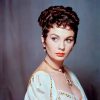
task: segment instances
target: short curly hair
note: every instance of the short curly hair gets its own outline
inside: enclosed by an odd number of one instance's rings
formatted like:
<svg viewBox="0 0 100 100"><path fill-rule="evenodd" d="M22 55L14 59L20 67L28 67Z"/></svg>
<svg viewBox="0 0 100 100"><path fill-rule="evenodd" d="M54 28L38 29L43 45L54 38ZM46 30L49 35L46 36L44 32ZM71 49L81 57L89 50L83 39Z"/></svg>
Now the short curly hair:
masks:
<svg viewBox="0 0 100 100"><path fill-rule="evenodd" d="M53 28L53 25L56 24L57 26L58 27L63 26L65 29L67 25L68 26L72 29L75 34L74 43L76 43L77 33L78 31L79 19L75 11L73 11L72 7L57 6L50 6L49 8L44 10L45 11L42 11L38 19L39 24L42 28L42 34L45 39L46 39L47 35L47 33L48 33L50 28Z"/></svg>

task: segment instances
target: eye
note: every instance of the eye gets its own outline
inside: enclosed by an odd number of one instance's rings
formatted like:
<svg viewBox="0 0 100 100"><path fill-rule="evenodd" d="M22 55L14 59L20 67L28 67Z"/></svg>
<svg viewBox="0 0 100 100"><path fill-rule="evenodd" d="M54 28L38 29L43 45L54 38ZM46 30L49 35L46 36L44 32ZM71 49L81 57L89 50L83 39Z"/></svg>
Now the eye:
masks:
<svg viewBox="0 0 100 100"><path fill-rule="evenodd" d="M71 43L75 40L73 39L66 39L65 41L68 43Z"/></svg>
<svg viewBox="0 0 100 100"><path fill-rule="evenodd" d="M56 42L58 39L57 37L51 37L52 40Z"/></svg>

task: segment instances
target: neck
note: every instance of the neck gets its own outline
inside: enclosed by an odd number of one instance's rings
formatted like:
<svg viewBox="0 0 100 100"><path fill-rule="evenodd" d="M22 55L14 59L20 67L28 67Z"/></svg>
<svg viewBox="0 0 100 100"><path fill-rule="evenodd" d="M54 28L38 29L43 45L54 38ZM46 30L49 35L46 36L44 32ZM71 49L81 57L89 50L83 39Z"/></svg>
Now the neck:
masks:
<svg viewBox="0 0 100 100"><path fill-rule="evenodd" d="M50 68L57 71L62 70L63 70L63 61L57 61L53 59L51 59L51 58L47 56L44 61Z"/></svg>

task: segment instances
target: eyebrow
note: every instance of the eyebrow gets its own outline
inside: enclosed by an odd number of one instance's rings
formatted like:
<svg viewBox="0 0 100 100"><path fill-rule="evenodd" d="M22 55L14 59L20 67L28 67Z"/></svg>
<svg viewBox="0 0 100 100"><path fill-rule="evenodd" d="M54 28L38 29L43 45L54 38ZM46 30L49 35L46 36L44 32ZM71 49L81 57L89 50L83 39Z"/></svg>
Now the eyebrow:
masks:
<svg viewBox="0 0 100 100"><path fill-rule="evenodd" d="M51 36L54 35L58 37L60 36L56 34L51 34Z"/></svg>
<svg viewBox="0 0 100 100"><path fill-rule="evenodd" d="M69 36L66 38L74 38L74 36Z"/></svg>
<svg viewBox="0 0 100 100"><path fill-rule="evenodd" d="M74 38L74 36L67 36L69 37L65 37L68 38ZM60 36L56 34L52 34L50 35L54 35L58 37Z"/></svg>

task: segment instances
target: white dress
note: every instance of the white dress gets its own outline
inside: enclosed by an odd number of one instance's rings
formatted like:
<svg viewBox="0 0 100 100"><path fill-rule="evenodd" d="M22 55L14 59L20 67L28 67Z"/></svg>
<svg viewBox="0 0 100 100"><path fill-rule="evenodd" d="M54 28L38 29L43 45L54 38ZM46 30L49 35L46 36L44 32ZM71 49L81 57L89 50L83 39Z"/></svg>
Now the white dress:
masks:
<svg viewBox="0 0 100 100"><path fill-rule="evenodd" d="M49 74L43 71L37 71L37 72L33 74L30 80L27 91L25 95L24 100L79 100L78 98L71 94L61 90L57 90L55 85L54 81ZM70 74L71 79L76 86L80 91L82 95L82 100L87 100L87 98L78 80L75 75L71 72L69 72L69 76Z"/></svg>

